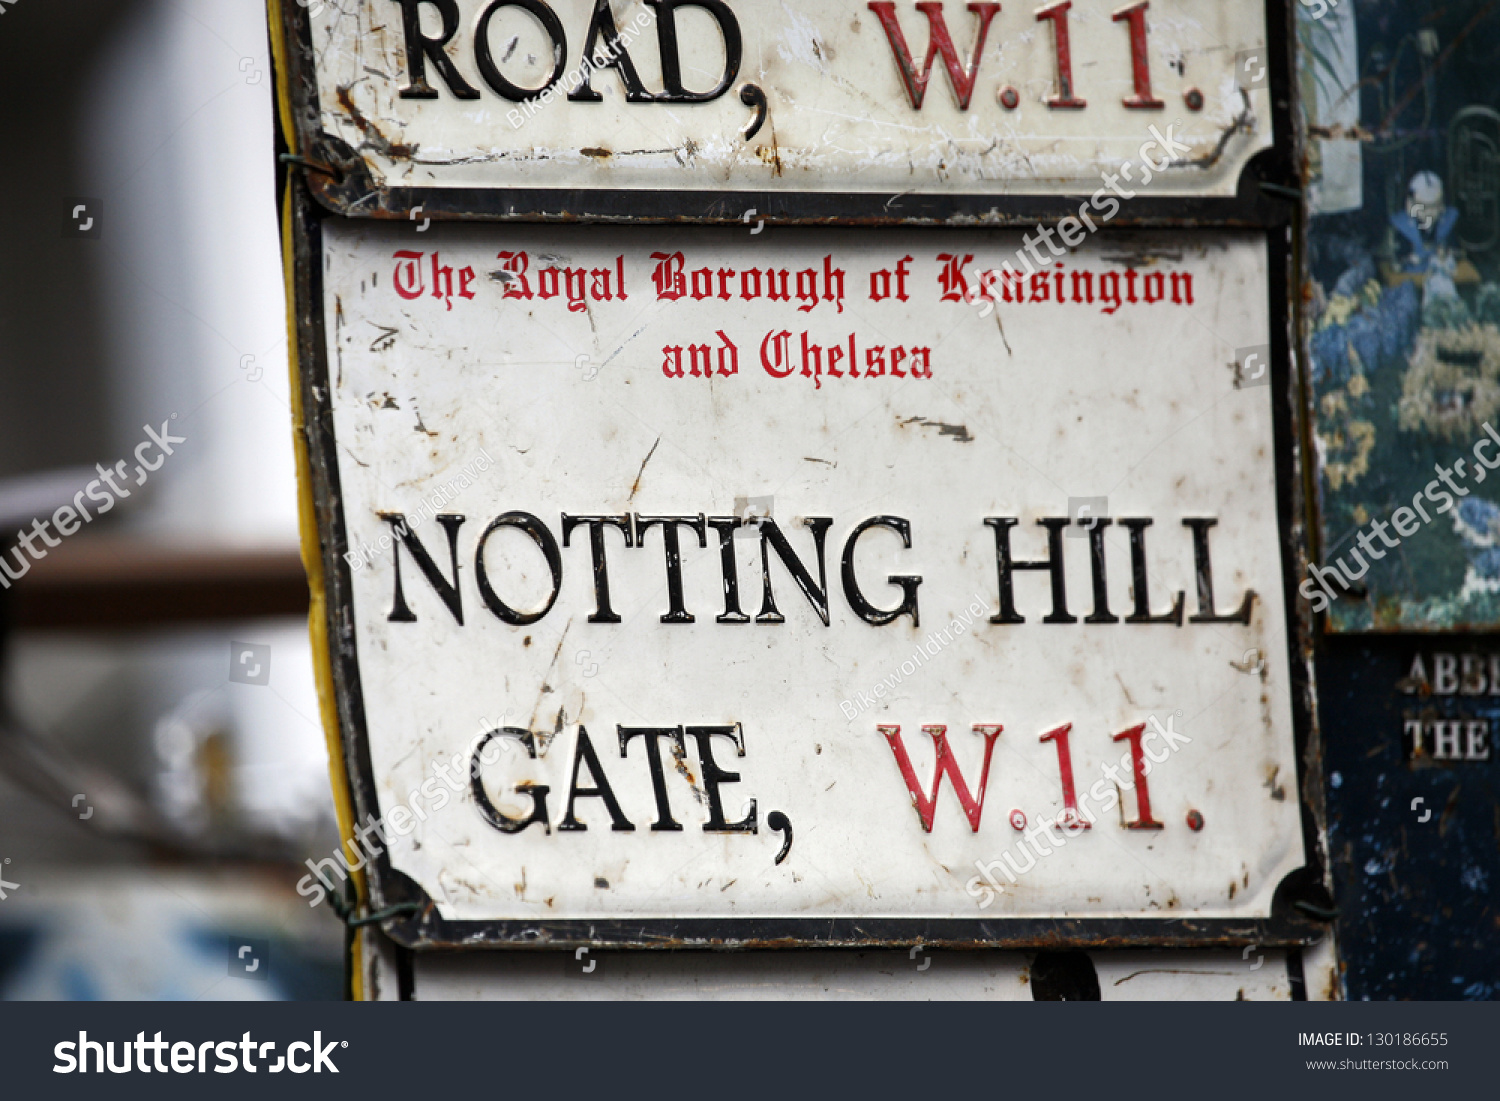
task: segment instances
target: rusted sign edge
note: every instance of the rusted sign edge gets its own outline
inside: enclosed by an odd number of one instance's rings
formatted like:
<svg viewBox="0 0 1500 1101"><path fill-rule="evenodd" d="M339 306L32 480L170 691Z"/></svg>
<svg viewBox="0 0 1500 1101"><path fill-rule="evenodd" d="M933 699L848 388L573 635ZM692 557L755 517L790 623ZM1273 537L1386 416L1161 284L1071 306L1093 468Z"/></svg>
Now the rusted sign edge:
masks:
<svg viewBox="0 0 1500 1101"><path fill-rule="evenodd" d="M932 945L950 948L1299 947L1320 941L1333 914L1325 854L1320 745L1312 664L1315 637L1311 612L1296 598L1295 581L1306 567L1310 500L1303 457L1310 454L1304 372L1291 355L1297 341L1291 295L1297 263L1290 207L1284 203L1266 230L1270 261L1268 286L1273 360L1273 437L1299 798L1305 864L1279 884L1268 918L1208 919L1171 911L1157 917L944 919L913 918L734 918L554 921L451 921L441 917L428 894L392 865L384 850L369 865L367 904L375 911L406 904L416 911L383 921L380 928L396 943L406 949L525 948L731 949ZM323 305L322 222L334 213L316 192L315 173L292 161L289 202L283 210L290 247L285 258L292 297L302 415L299 446L305 448L324 579L326 653L314 657L328 667L348 790L335 794L351 802L358 820L380 816L369 752L352 616L352 593L333 420ZM1277 97L1287 89L1291 9L1273 2L1287 20L1270 24L1271 47L1280 67ZM1199 228L1237 228L1247 223L1222 219ZM295 80L291 81L292 114L300 116ZM284 17L295 20L304 11L288 4ZM593 221L661 221L633 216ZM278 134L285 149L296 135ZM516 220L550 221L516 214ZM270 0L274 19L280 0Z"/></svg>
<svg viewBox="0 0 1500 1101"><path fill-rule="evenodd" d="M301 163L311 193L329 213L356 218L405 221L420 206L421 217L436 220L561 223L736 224L752 206L768 225L994 227L1054 223L1076 212L1084 192L1040 195L968 193L952 194L780 191L738 191L546 188L387 187L376 184L364 159L345 141L322 130L309 9L294 0L271 0L274 18L280 18L288 51L286 84ZM1290 32L1294 0L1266 0L1273 145L1250 159L1242 170L1234 197L1136 197L1124 205L1112 224L1134 227L1176 227L1211 224L1223 227L1258 228L1289 224L1301 180L1291 151L1295 133Z"/></svg>

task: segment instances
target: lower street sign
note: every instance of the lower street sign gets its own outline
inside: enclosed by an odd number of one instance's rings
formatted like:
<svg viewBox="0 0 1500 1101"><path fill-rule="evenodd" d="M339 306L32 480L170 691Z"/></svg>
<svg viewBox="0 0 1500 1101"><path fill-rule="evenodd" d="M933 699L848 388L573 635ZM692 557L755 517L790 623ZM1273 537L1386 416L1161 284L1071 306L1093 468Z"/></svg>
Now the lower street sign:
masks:
<svg viewBox="0 0 1500 1101"><path fill-rule="evenodd" d="M361 862L372 871L373 908L402 906L389 931L404 944L1192 943L1297 943L1312 932L1288 900L1317 847L1302 793L1299 745L1308 738L1297 627L1285 596L1295 580L1295 449L1276 300L1286 257L1265 231L1100 232L1057 260L1014 231L490 226L353 224L331 219L312 235L304 393L334 635L332 671L361 841L311 866L300 890L318 896Z"/></svg>

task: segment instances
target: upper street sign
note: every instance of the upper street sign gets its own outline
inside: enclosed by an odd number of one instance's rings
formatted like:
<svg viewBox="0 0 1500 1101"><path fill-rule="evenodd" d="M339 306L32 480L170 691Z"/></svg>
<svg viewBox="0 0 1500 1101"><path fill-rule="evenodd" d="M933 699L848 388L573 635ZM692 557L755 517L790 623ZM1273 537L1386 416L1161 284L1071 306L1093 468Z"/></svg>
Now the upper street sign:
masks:
<svg viewBox="0 0 1500 1101"><path fill-rule="evenodd" d="M579 216L620 214L602 195L634 190L781 195L784 209L786 193L863 195L880 201L829 212L890 217L893 196L1054 196L1233 197L1246 163L1273 143L1272 66L1265 9L1252 2L1069 0L1046 4L822 0L366 0L288 0L299 143L308 158L337 172L312 181L331 207L351 215L472 214ZM980 215L1000 212L980 203L967 208ZM753 203L730 203L732 218Z"/></svg>
<svg viewBox="0 0 1500 1101"><path fill-rule="evenodd" d="M361 864L384 931L405 946L1303 944L1316 937L1322 879L1318 803L1302 780L1318 757L1307 680L1308 615L1291 594L1303 561L1299 415L1289 343L1290 204L1285 202L1284 69L1263 43L1281 23L1253 4L896 2L616 0L314 0L282 11L278 54L289 179L286 231L297 328L298 417L314 615L349 848L312 862L298 890L317 901Z"/></svg>

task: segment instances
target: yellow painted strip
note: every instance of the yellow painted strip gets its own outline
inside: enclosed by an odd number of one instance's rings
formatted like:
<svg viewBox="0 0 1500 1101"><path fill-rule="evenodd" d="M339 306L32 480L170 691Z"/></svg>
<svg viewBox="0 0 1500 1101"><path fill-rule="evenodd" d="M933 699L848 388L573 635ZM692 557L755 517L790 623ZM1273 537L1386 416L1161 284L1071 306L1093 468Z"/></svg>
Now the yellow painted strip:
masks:
<svg viewBox="0 0 1500 1101"><path fill-rule="evenodd" d="M268 14L271 50L277 81L276 108L283 138L292 154L298 152L298 136L293 125L292 110L288 86L289 74L284 25L280 0L268 0Z"/></svg>
<svg viewBox="0 0 1500 1101"><path fill-rule="evenodd" d="M309 585L309 629L316 688L328 755L330 776L339 831L350 864L362 858L353 843L355 815L346 767L336 702L327 627L327 600L302 396L297 317L295 255L292 227L292 179L290 175L282 204L282 246L288 332L288 352L293 438L299 502L298 508L301 555ZM277 75L277 113L287 147L296 151L296 136L291 114L285 42L280 0L268 0L271 40ZM353 1000L364 999L362 937L351 938L351 979ZM351 873L361 903L368 897L363 868Z"/></svg>

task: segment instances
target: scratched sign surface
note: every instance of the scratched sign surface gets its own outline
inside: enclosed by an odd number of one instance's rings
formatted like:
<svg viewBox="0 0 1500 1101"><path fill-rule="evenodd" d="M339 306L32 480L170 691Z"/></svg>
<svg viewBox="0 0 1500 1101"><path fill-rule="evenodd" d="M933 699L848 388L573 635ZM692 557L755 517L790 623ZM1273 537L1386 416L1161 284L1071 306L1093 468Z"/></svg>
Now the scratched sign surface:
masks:
<svg viewBox="0 0 1500 1101"><path fill-rule="evenodd" d="M310 5L305 34L315 61L308 109L299 114L305 148L315 148L319 130L345 143L378 188L576 188L962 194L1089 194L1106 187L1158 196L1232 196L1242 167L1272 142L1265 10L1257 3L1204 3L1197 0L1076 0L1037 4L734 0L515 0L341 0Z"/></svg>
<svg viewBox="0 0 1500 1101"><path fill-rule="evenodd" d="M1273 391L1234 368L1237 350L1268 343L1266 239L1217 231L1183 240L1105 232L1056 266L1011 281L987 276L1022 245L1012 231L801 231L768 246L770 230L436 226L325 225L323 270L329 404L368 770L389 861L451 922L685 919L1265 918L1280 881L1303 864L1273 446Z"/></svg>

